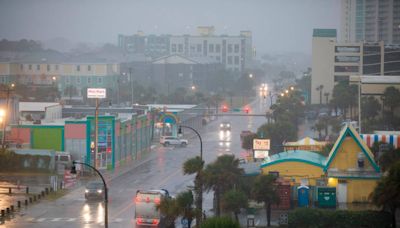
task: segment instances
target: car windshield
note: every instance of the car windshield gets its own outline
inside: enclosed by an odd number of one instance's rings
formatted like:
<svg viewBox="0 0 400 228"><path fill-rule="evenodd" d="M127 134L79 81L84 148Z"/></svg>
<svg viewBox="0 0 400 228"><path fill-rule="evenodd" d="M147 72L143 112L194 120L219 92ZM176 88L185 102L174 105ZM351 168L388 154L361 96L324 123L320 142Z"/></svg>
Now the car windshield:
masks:
<svg viewBox="0 0 400 228"><path fill-rule="evenodd" d="M103 184L102 182L89 182L86 187L89 189L102 189L104 185Z"/></svg>

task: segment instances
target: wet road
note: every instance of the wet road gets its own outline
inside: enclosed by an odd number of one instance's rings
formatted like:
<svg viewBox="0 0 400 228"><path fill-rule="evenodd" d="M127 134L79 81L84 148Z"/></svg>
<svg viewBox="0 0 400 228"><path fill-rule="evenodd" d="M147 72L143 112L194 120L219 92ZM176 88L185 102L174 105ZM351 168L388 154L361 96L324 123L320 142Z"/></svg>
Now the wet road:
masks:
<svg viewBox="0 0 400 228"><path fill-rule="evenodd" d="M184 129L185 137L189 139L189 144L186 148L162 147L156 147L149 156L133 165L131 170L113 179L107 183L109 190L109 227L135 227L134 220L134 196L137 189L156 189L163 188L168 190L173 195L185 190L193 183L194 175L188 176L183 175L182 164L188 159L200 154L200 144L197 136L188 129ZM53 227L102 227L104 223L104 206L102 202L86 202L84 198L84 187L72 191L67 195L53 202L44 200L40 203L29 207L15 214L15 218L6 222L7 227L36 227L40 228ZM215 160L218 155L234 153L238 158L242 153L240 138L240 131L245 130L256 131L259 126L267 121L264 117L242 116L221 116L206 126L198 130L203 140L203 157L206 164ZM268 104L263 101L257 100L252 103L251 113L264 113ZM231 134L220 134L218 127L222 121L230 121L232 125ZM212 206L212 198L210 193L205 193L203 207L208 213Z"/></svg>

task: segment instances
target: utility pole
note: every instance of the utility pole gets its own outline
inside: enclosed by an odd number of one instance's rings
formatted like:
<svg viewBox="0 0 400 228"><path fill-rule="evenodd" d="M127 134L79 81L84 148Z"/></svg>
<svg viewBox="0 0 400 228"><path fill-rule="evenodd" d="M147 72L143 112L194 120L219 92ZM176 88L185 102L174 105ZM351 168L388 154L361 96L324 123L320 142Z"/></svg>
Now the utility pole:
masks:
<svg viewBox="0 0 400 228"><path fill-rule="evenodd" d="M131 88L131 105L133 105L134 99L133 84L132 69L130 66L129 69L130 80Z"/></svg>
<svg viewBox="0 0 400 228"><path fill-rule="evenodd" d="M5 147L6 141L5 143L6 136L5 138L6 133L6 129L7 121L8 116L12 116L10 114L11 112L9 108L9 104L10 88L9 86L7 86L6 95L6 105L4 118L3 125L2 143L2 149L6 148ZM12 88L16 85L12 84L11 84L11 88Z"/></svg>

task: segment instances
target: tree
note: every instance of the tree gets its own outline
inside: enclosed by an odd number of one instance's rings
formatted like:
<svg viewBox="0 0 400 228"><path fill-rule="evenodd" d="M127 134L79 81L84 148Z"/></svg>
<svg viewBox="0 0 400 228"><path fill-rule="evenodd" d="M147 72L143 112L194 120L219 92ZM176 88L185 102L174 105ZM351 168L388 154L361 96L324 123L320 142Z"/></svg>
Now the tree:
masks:
<svg viewBox="0 0 400 228"><path fill-rule="evenodd" d="M180 214L183 217L187 219L188 223L188 228L191 228L191 224L194 217L199 213L195 211L193 207L194 200L193 198L193 194L191 190L187 190L187 191L179 193L176 198L176 201L179 208L181 209Z"/></svg>
<svg viewBox="0 0 400 228"><path fill-rule="evenodd" d="M201 224L201 228L240 228L240 224L239 223L232 220L231 218L227 217L214 217L209 219L208 219L203 223Z"/></svg>
<svg viewBox="0 0 400 228"><path fill-rule="evenodd" d="M238 215L240 213L240 209L242 208L246 208L247 206L248 201L247 197L245 193L239 190L232 189L225 193L223 196L222 206L224 210L229 211L233 213L236 221L239 222Z"/></svg>
<svg viewBox="0 0 400 228"><path fill-rule="evenodd" d="M282 143L285 141L292 141L297 139L297 128L291 123L287 121L276 121L278 122L271 123L267 123L261 126L257 129L257 135L262 135L266 138L270 139L271 144L272 148L271 149L271 153L275 153L281 149Z"/></svg>
<svg viewBox="0 0 400 228"><path fill-rule="evenodd" d="M221 197L224 193L233 188L240 183L240 178L244 173L243 169L239 168L239 160L232 155L223 155L219 156L215 162L208 164L204 171L204 186L207 191L213 190L216 204L215 207L215 212L216 216L220 216L220 211L221 207L220 205Z"/></svg>
<svg viewBox="0 0 400 228"><path fill-rule="evenodd" d="M159 205L157 205L157 209L159 209L161 214L162 213L165 217L165 226L168 228L174 228L175 226L175 221L180 214L181 213L181 209L177 202L177 200L173 198L167 197L162 199Z"/></svg>
<svg viewBox="0 0 400 228"><path fill-rule="evenodd" d="M76 95L77 91L77 88L76 87L72 85L69 85L65 87L63 92L64 96L68 96L70 101L72 100L72 96Z"/></svg>
<svg viewBox="0 0 400 228"><path fill-rule="evenodd" d="M357 102L357 85L349 85L347 81L342 81L340 82L334 86L333 91L331 102L331 106L334 107L338 107L342 112L344 116L344 119L346 119L348 109L350 108L350 113L352 113L352 106L354 106Z"/></svg>
<svg viewBox="0 0 400 228"><path fill-rule="evenodd" d="M368 120L373 119L378 115L379 111L381 108L381 106L378 100L372 96L367 96L369 97L362 97L361 102L361 107L362 117L367 119Z"/></svg>
<svg viewBox="0 0 400 228"><path fill-rule="evenodd" d="M400 91L394 87L389 87L387 88L386 88L383 94L382 99L384 106L385 107L389 107L390 113L389 111L390 121L393 122L394 118L394 112L397 107L400 107Z"/></svg>
<svg viewBox="0 0 400 228"><path fill-rule="evenodd" d="M388 174L381 179L374 190L371 195L372 202L378 206L383 208L383 210L388 210L392 215L392 221L393 227L396 227L396 212L400 205L400 161L398 161L389 169Z"/></svg>
<svg viewBox="0 0 400 228"><path fill-rule="evenodd" d="M244 136L242 140L242 148L248 150L252 150L253 148L253 140L258 137L257 134L253 133L254 134L246 135Z"/></svg>
<svg viewBox="0 0 400 228"><path fill-rule="evenodd" d="M194 184L194 189L196 196L196 206L197 210L196 217L196 221L201 221L202 211L202 193L203 185L202 187L203 180L202 182L203 176L203 171L204 163L199 156L195 156L197 157L189 159L183 164L183 171L185 175L189 175L196 174Z"/></svg>
<svg viewBox="0 0 400 228"><path fill-rule="evenodd" d="M275 184L275 180L276 178L272 175L268 174L270 175L261 175L256 177L253 187L251 197L255 200L260 203L263 201L266 212L267 224L268 228L270 226L271 216L271 205L274 203L278 203L279 201L279 197L277 193L277 187Z"/></svg>

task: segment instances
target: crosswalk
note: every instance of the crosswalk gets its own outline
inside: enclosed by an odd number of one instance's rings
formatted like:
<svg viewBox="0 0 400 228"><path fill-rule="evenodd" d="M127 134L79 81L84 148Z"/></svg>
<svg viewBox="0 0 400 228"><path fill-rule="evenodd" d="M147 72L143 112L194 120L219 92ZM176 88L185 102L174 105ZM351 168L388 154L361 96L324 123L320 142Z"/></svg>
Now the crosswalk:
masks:
<svg viewBox="0 0 400 228"><path fill-rule="evenodd" d="M53 222L74 222L79 221L88 224L98 223L102 225L103 221L89 220L82 220L82 218L38 218L28 217L23 219L25 220L23 221L33 223ZM110 223L120 223L126 221L126 219L120 218L117 218L109 220Z"/></svg>

